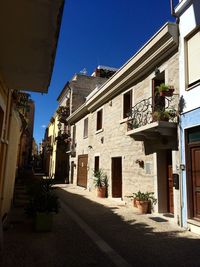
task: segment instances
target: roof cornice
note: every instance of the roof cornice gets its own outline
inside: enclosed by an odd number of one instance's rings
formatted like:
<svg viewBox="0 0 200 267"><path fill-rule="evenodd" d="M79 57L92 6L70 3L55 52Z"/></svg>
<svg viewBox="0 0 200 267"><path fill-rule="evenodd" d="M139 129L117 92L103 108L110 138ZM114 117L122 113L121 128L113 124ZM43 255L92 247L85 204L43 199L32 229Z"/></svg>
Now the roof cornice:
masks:
<svg viewBox="0 0 200 267"><path fill-rule="evenodd" d="M105 103L124 90L142 77L146 74L152 69L156 67L166 58L173 52L178 49L178 28L177 24L168 22L128 61L107 81L100 87L98 91L94 94L89 95L86 102L70 116L69 121L70 123L76 121L88 113L92 112Z"/></svg>

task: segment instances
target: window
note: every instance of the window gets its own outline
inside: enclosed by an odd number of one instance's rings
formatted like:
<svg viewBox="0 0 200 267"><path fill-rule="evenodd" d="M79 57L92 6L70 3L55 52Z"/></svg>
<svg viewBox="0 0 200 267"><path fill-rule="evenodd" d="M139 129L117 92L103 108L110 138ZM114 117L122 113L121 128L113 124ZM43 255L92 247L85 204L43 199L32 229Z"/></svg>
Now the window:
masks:
<svg viewBox="0 0 200 267"><path fill-rule="evenodd" d="M129 91L123 95L123 118L127 118L130 111L131 111L132 107L132 90Z"/></svg>
<svg viewBox="0 0 200 267"><path fill-rule="evenodd" d="M200 142L200 127L198 126L199 127L194 127L190 129L189 128L187 132L188 144L190 144L196 142Z"/></svg>
<svg viewBox="0 0 200 267"><path fill-rule="evenodd" d="M99 170L99 156L95 156L94 161L94 170L95 172Z"/></svg>
<svg viewBox="0 0 200 267"><path fill-rule="evenodd" d="M84 120L84 130L83 137L86 138L88 137L88 118L87 118L85 119Z"/></svg>
<svg viewBox="0 0 200 267"><path fill-rule="evenodd" d="M165 83L165 73L164 71L162 72L157 74L155 78L152 81L152 94L153 98L152 107L152 111L163 110L165 109L165 99L164 97L160 97L160 96L157 91L156 87L162 85L160 84Z"/></svg>
<svg viewBox="0 0 200 267"><path fill-rule="evenodd" d="M187 48L187 72L188 86L191 86L200 81L200 40L200 30L197 31L199 32L195 32L191 37L186 40Z"/></svg>
<svg viewBox="0 0 200 267"><path fill-rule="evenodd" d="M103 110L102 109L98 111L97 114L97 122L96 129L97 131L102 129L102 125L103 115Z"/></svg>

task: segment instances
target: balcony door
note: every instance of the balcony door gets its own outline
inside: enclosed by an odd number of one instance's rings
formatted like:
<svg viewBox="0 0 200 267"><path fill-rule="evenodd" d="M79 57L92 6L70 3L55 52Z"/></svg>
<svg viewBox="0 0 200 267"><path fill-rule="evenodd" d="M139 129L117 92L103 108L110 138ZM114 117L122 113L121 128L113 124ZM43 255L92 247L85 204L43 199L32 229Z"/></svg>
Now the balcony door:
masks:
<svg viewBox="0 0 200 267"><path fill-rule="evenodd" d="M165 108L165 97L161 97L157 92L156 87L163 83L165 83L165 76L164 72L160 72L162 73L157 74L155 78L152 81L152 99L153 111L162 110Z"/></svg>

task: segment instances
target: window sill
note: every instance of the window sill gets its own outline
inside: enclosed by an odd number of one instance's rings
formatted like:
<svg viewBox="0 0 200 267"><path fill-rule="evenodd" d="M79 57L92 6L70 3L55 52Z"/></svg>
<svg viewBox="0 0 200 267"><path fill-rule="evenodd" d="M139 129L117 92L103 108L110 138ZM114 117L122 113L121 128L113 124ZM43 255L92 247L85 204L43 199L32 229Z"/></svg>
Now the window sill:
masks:
<svg viewBox="0 0 200 267"><path fill-rule="evenodd" d="M104 131L104 129L99 129L101 130L98 130L94 133L96 134L100 133Z"/></svg>
<svg viewBox="0 0 200 267"><path fill-rule="evenodd" d="M200 85L200 81L199 81L194 84L189 86L188 84L188 87L186 89L186 91L189 91L195 88Z"/></svg>
<svg viewBox="0 0 200 267"><path fill-rule="evenodd" d="M87 136L83 136L83 139L87 139L89 137Z"/></svg>

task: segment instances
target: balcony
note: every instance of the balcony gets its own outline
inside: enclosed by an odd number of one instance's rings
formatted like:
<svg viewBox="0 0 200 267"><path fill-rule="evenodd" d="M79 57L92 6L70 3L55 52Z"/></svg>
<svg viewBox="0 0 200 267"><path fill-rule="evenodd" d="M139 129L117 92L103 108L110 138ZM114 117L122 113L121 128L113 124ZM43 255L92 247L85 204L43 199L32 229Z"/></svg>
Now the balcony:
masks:
<svg viewBox="0 0 200 267"><path fill-rule="evenodd" d="M136 104L132 109L129 115L127 123L127 131L126 135L133 137L137 141L144 141L145 154L150 154L155 152L161 149L167 149L178 150L177 138L178 100L178 95L174 95L172 96L157 96L156 99L151 97L144 99Z"/></svg>

